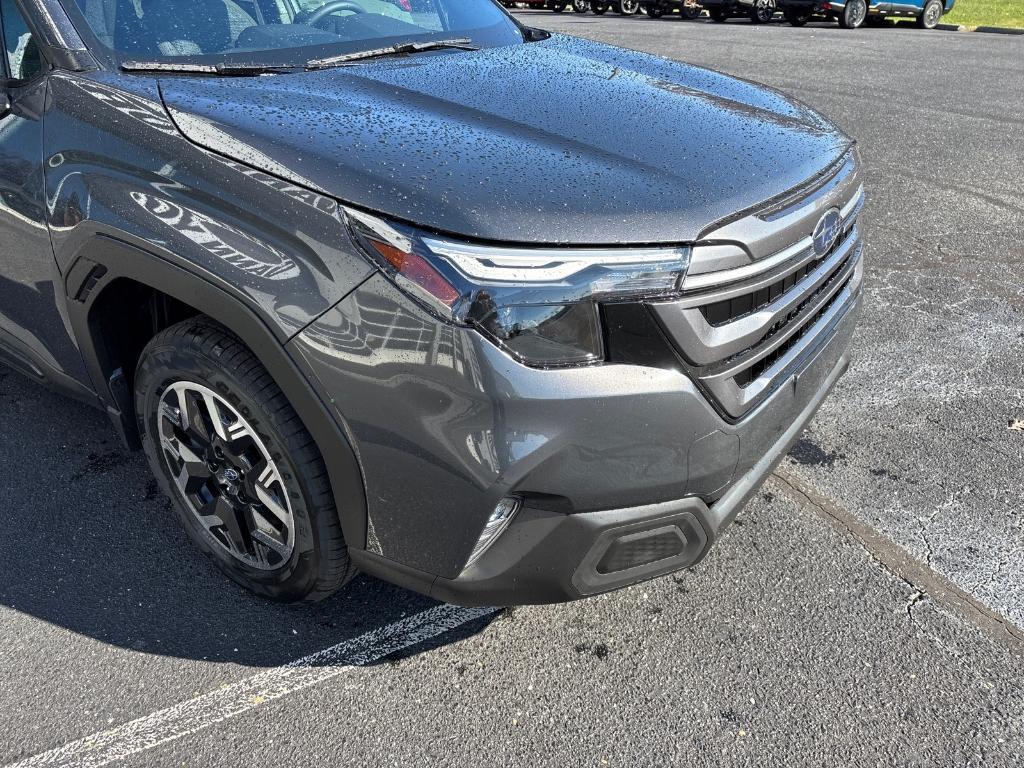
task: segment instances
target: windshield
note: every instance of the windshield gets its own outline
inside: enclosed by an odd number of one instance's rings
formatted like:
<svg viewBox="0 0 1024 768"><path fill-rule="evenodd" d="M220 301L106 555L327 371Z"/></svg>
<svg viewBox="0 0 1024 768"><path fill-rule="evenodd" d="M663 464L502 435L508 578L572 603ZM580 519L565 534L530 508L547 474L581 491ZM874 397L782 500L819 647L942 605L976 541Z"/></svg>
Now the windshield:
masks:
<svg viewBox="0 0 1024 768"><path fill-rule="evenodd" d="M95 41L117 60L184 62L299 66L310 60L404 43L457 38L481 47L506 45L524 41L519 27L490 0L75 0L78 20L90 30Z"/></svg>

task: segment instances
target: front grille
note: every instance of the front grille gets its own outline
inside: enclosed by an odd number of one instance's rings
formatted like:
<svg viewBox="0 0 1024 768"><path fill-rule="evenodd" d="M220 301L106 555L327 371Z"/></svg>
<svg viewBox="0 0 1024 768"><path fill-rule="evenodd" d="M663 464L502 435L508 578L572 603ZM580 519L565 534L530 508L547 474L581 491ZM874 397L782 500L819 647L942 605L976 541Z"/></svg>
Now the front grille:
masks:
<svg viewBox="0 0 1024 768"><path fill-rule="evenodd" d="M831 292L837 282L847 284L851 278L850 272L852 264L860 251L846 257L824 283L806 295L796 307L778 320L767 330L762 338L753 346L754 348L768 341L777 333L783 330L799 318L809 308L817 305L819 297L826 293ZM814 315L806 325L812 325L815 319L828 310L841 294L842 288L837 292L833 292L833 297L823 306L818 308ZM798 332L789 341L800 337L802 333Z"/></svg>
<svg viewBox="0 0 1024 768"><path fill-rule="evenodd" d="M762 401L807 360L821 337L829 337L854 303L860 290L862 245L858 223L864 197L857 175L856 160L851 154L826 181L817 180L804 195L795 194L768 213L750 214L705 236L713 244L735 243L737 252L757 255L720 267L721 261L696 263L694 287L679 300L651 305L652 310L693 376L729 418L740 418ZM843 219L839 238L827 254L817 257L810 237L824 212L837 206ZM694 249L695 260L700 252L700 243ZM709 271L713 262L718 270Z"/></svg>
<svg viewBox="0 0 1024 768"><path fill-rule="evenodd" d="M763 308L789 290L813 269L813 263L807 263L769 286L753 292L699 307L706 320L713 326L719 326L750 314Z"/></svg>
<svg viewBox="0 0 1024 768"><path fill-rule="evenodd" d="M813 327L815 321L831 309L834 304L842 299L842 291L829 301L810 318L809 322L795 334L787 339L782 345L749 367L737 374L734 379L738 386L745 387L763 375L774 365L785 357L803 338L809 328ZM853 277L846 277L847 285Z"/></svg>

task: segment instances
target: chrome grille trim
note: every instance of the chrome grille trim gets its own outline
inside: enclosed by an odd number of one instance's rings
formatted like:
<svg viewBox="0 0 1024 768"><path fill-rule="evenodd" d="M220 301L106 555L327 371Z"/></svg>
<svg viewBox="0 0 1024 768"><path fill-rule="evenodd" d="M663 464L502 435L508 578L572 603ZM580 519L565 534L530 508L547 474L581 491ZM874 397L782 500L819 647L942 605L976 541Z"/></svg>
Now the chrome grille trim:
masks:
<svg viewBox="0 0 1024 768"><path fill-rule="evenodd" d="M741 413L752 408L774 389L776 383L800 368L799 361L825 337L829 336L842 319L854 306L858 297L863 270L862 260L857 259L854 276L835 299L825 312L820 315L800 338L795 346L756 379L745 386L739 386L734 379L736 371L725 372L702 379L702 383L709 388L722 403L735 403Z"/></svg>
<svg viewBox="0 0 1024 768"><path fill-rule="evenodd" d="M841 210L841 214L844 220L847 221L859 215L864 205L866 198L863 185L861 185L855 195Z"/></svg>
<svg viewBox="0 0 1024 768"><path fill-rule="evenodd" d="M739 282L775 268L799 257L806 252L814 253L811 249L812 241L810 235L795 244L763 260L732 269L702 274L688 274L684 279L682 287L685 292L693 292L731 282Z"/></svg>
<svg viewBox="0 0 1024 768"><path fill-rule="evenodd" d="M778 252L763 259L735 268L700 274L688 274L684 279L682 287L685 292L693 292L719 286L723 284L743 281L780 268L787 272L795 270L801 264L792 262L802 261L803 263L815 257L812 247L812 240L809 233L806 237ZM844 220L844 226L848 229L862 208L865 199L863 187L859 187L857 194L840 210Z"/></svg>
<svg viewBox="0 0 1024 768"><path fill-rule="evenodd" d="M811 187L804 198L791 198L767 214L754 212L720 227L694 246L692 266L697 269L683 280L683 296L673 301L651 302L650 309L680 353L688 372L728 419L740 419L797 372L835 332L859 299L863 278L863 242L859 218L866 200L854 154L832 178ZM811 234L826 210L838 208L843 220L842 233L830 252L820 258L814 251ZM700 265L700 244L715 245Z"/></svg>
<svg viewBox="0 0 1024 768"><path fill-rule="evenodd" d="M764 308L737 320L719 325L710 324L701 311L701 307L729 298L759 290L771 284L785 274L765 277L758 281L720 292L674 302L667 306L654 305L662 323L684 351L689 360L698 365L708 365L732 356L757 343L774 324L794 310L806 297L824 284L849 257L859 236L855 226L835 252L821 261L820 265L790 289ZM790 272L804 265L809 259L802 259L791 266Z"/></svg>
<svg viewBox="0 0 1024 768"><path fill-rule="evenodd" d="M809 305L800 309L799 315L788 322L776 332L765 335L756 345L728 358L715 368L718 372L706 376L704 380L709 381L729 376L733 376L769 355L802 330L807 323L844 288L851 287L854 291L859 288L862 270L857 269L861 263L859 259L851 259L840 272L834 275L829 285L812 299Z"/></svg>

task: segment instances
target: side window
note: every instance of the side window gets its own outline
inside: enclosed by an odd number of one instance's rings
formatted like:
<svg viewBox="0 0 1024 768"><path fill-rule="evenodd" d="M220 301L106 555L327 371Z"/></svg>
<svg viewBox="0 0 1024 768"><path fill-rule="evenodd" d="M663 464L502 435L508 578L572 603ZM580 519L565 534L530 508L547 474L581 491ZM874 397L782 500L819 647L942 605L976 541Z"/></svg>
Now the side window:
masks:
<svg viewBox="0 0 1024 768"><path fill-rule="evenodd" d="M34 39L20 10L14 0L0 0L0 17L2 21L7 65L10 77L20 80L27 80L39 73L42 68L42 62L38 46Z"/></svg>

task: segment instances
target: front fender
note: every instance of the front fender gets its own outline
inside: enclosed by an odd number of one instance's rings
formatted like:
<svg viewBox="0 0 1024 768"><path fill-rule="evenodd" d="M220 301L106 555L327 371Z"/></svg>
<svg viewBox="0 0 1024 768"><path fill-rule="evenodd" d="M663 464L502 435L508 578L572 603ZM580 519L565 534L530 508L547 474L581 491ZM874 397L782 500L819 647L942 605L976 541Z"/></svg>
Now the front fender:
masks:
<svg viewBox="0 0 1024 768"><path fill-rule="evenodd" d="M84 242L97 235L107 235L138 245L211 281L230 294L260 308L277 336L285 341L339 301L374 270L352 242L340 206L334 200L198 147L182 136L162 106L154 79L91 73L87 76L68 74L53 76L45 120L44 160L47 216L58 266L65 275Z"/></svg>
<svg viewBox="0 0 1024 768"><path fill-rule="evenodd" d="M182 137L162 107L155 80L94 72L84 75L63 73L53 76L44 122L46 214L56 261L64 282L66 313L101 403L128 437L134 423L125 395L125 381L112 375L102 344L89 321L92 308L114 282L125 278L162 292L229 327L254 351L293 405L325 458L346 541L357 549L366 545L366 503L361 470L344 421L327 408L313 389L305 362L291 358L284 344L374 272L353 243L337 202L200 148Z"/></svg>

